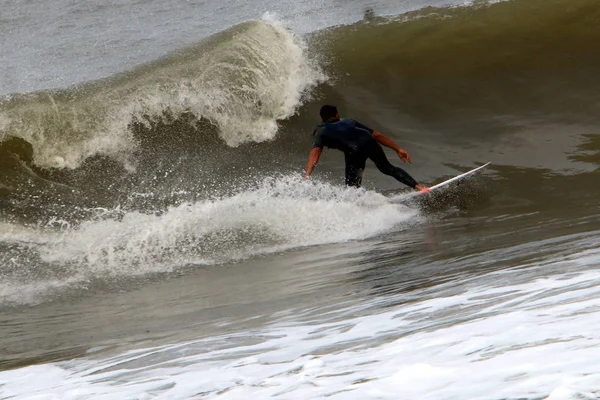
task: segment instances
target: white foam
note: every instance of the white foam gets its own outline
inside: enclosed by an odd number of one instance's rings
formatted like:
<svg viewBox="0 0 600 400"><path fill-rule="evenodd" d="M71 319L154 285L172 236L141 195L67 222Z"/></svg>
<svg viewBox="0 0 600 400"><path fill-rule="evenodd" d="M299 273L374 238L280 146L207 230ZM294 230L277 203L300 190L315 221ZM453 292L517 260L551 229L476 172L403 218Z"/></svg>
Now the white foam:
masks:
<svg viewBox="0 0 600 400"><path fill-rule="evenodd" d="M46 249L42 258L49 262L67 262L76 260L99 272L131 274L170 270L173 266L189 263L210 263L236 260L263 253L280 251L288 248L363 239L389 230L417 215L416 211L392 204L383 196L369 191L335 187L327 184L303 182L299 177L265 178L257 188L241 192L234 196L172 207L161 216L149 215L136 212L127 213L118 221L108 219L86 222L79 227L65 232L60 242Z"/></svg>
<svg viewBox="0 0 600 400"><path fill-rule="evenodd" d="M517 269L479 277L478 285L467 290L458 282L452 283L454 289L464 288L461 295L443 295L447 283L440 285L434 297L390 308L386 307L362 317L349 317L342 321L329 322L326 317L303 324L291 317L257 331L233 333L201 340L129 352L102 360L91 359L23 368L0 373L0 385L5 395L19 398L106 399L115 397L128 398L179 399L199 397L210 399L281 398L288 399L415 399L436 400L508 398L593 399L599 396L600 370L600 274L595 270L600 264L600 251L578 258L579 263L585 262L588 268L576 274L561 274L514 285L509 282L522 272ZM488 288L485 283L498 275L502 275L503 287ZM541 275L552 263L546 262L532 267ZM528 302L533 298L544 298L545 302ZM511 294L505 300L498 290ZM377 299L361 306L375 306ZM352 315L352 308L339 312ZM244 345L244 339L249 337L253 340ZM230 343L229 348L222 348L223 343ZM563 294L570 299L565 304ZM580 268L570 264L565 267Z"/></svg>

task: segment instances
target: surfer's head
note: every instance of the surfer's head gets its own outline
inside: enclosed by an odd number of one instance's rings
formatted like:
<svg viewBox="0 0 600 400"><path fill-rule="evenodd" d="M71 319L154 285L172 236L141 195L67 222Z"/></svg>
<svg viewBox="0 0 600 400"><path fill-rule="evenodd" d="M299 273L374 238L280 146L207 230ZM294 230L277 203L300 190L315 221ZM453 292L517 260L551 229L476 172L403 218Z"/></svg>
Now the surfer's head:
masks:
<svg viewBox="0 0 600 400"><path fill-rule="evenodd" d="M327 122L331 120L338 120L339 118L339 114L337 109L336 106L330 105L323 105L320 110L320 114L322 122Z"/></svg>

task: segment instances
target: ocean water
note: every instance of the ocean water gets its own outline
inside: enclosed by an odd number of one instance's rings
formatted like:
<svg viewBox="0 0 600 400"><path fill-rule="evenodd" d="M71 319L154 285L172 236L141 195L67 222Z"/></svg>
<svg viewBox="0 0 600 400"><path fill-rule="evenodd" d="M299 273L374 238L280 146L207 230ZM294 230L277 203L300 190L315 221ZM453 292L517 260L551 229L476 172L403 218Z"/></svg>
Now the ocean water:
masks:
<svg viewBox="0 0 600 400"><path fill-rule="evenodd" d="M600 5L591 0L433 1L133 1L108 2L52 0L46 3L0 1L0 301L0 399L482 399L600 399L600 275L600 135L600 78ZM408 189L368 164L361 189L343 187L343 154L326 149L310 181L301 179L321 103L337 104L341 112L391 137L411 154L413 162L402 167L427 186L490 161L490 165L473 178L419 201L401 201ZM385 150L393 164L401 161Z"/></svg>

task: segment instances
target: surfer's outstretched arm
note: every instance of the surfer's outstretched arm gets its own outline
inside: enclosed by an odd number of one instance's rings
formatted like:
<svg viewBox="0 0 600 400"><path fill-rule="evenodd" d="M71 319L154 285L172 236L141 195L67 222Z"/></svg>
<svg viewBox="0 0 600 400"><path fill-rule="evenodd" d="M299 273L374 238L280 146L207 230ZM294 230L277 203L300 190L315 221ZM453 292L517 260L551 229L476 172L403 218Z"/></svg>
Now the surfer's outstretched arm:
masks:
<svg viewBox="0 0 600 400"><path fill-rule="evenodd" d="M410 155L406 151L402 149L390 139L384 135L378 132L373 132L372 135L376 140L377 142L386 147L393 149L398 155L400 159L404 162L411 163Z"/></svg>
<svg viewBox="0 0 600 400"><path fill-rule="evenodd" d="M306 167L304 177L304 179L308 179L318 162L322 152L322 148L318 147L316 147L311 150L309 157Z"/></svg>

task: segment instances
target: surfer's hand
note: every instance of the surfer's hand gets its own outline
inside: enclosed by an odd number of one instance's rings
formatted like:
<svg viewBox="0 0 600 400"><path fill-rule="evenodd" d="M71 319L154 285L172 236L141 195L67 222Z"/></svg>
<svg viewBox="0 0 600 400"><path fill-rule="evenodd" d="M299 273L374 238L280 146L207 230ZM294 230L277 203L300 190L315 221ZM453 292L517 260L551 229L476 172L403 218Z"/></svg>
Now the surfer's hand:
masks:
<svg viewBox="0 0 600 400"><path fill-rule="evenodd" d="M405 162L411 163L411 159L409 153L402 149L398 149L397 152L398 155L402 162L407 163Z"/></svg>

